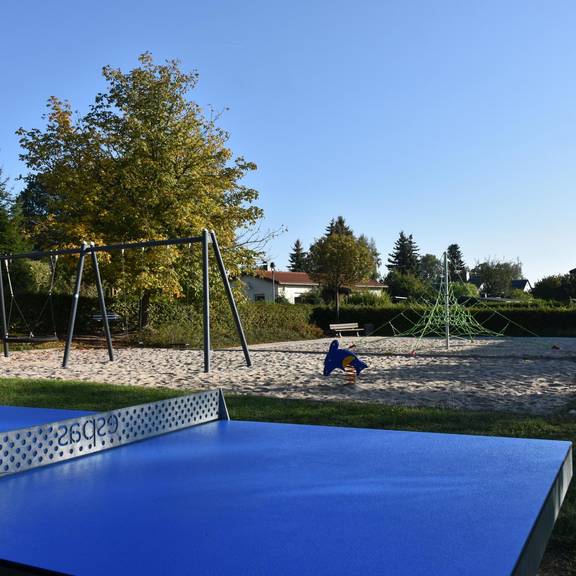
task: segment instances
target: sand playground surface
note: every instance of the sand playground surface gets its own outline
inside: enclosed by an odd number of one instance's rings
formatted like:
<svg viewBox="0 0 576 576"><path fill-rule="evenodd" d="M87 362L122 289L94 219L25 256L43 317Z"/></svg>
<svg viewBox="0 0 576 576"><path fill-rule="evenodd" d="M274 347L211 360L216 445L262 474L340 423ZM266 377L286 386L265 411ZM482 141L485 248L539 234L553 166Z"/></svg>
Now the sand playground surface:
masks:
<svg viewBox="0 0 576 576"><path fill-rule="evenodd" d="M185 391L222 387L227 394L250 394L286 398L375 402L394 405L438 407L472 410L507 411L536 414L567 413L576 418L576 338L483 338L473 341L453 341L450 350L445 350L445 342L438 338L417 339L413 338L345 337L340 340L341 348L356 344L355 352L370 366L359 377L355 385L347 385L345 374L337 369L329 378L322 375L324 357L333 337L316 340L255 345L250 347L253 367L247 368L240 349L215 350L212 355L212 373L203 373L203 352L199 350L140 348L121 348L116 350L116 360L108 363L105 349L73 349L68 369L61 368L62 349L13 352L9 359L1 358L2 377L84 380L103 383L176 388Z"/></svg>

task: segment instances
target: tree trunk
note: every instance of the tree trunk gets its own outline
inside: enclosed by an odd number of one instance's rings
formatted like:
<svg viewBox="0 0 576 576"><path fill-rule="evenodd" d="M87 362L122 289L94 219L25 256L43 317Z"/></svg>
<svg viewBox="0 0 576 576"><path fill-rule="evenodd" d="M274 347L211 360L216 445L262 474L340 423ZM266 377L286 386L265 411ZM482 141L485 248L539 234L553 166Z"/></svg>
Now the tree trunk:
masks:
<svg viewBox="0 0 576 576"><path fill-rule="evenodd" d="M337 319L339 322L340 318L340 295L338 287L336 290L336 309Z"/></svg>
<svg viewBox="0 0 576 576"><path fill-rule="evenodd" d="M146 290L144 292L140 302L139 327L140 331L147 326L149 322L150 298L150 292Z"/></svg>

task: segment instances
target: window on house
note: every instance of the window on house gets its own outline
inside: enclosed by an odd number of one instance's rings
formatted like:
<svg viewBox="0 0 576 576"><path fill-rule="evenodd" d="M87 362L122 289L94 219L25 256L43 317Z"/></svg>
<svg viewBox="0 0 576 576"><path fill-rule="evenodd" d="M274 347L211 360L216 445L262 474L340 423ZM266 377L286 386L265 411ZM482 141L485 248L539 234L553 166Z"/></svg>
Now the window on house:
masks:
<svg viewBox="0 0 576 576"><path fill-rule="evenodd" d="M255 294L254 299L256 301L265 301L265 295L261 293L257 294Z"/></svg>

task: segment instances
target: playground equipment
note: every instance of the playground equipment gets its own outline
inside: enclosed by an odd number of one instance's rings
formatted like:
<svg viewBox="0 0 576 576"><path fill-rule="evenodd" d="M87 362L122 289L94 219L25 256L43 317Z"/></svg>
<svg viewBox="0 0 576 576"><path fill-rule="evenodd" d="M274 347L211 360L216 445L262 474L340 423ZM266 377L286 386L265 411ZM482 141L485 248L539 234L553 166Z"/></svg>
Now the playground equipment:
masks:
<svg viewBox="0 0 576 576"><path fill-rule="evenodd" d="M324 367L323 376L329 376L336 368L343 370L346 374L346 379L349 384L355 384L356 378L364 369L368 367L355 353L348 349L340 348L338 340L333 340L330 346L324 361Z"/></svg>
<svg viewBox="0 0 576 576"><path fill-rule="evenodd" d="M460 303L454 294L450 279L447 253L443 253L443 272L440 278L435 300L431 302L426 300L419 301L420 307L412 307L407 311L403 311L390 320L377 327L373 332L377 332L385 326L389 326L394 336L403 337L412 337L416 339L416 343L410 354L414 355L424 337L438 337L444 339L446 351L450 349L453 340L466 340L472 343L475 337L488 336L496 337L503 336L510 325L514 325L533 337L538 335L510 319L496 309L488 307L479 300L478 304L491 312L485 322L494 317L500 317L505 324L501 331L494 331L489 329L477 320L466 306ZM382 339L368 341L361 339L356 345L366 351ZM401 321L404 325L408 324L408 328L398 329L397 326Z"/></svg>
<svg viewBox="0 0 576 576"><path fill-rule="evenodd" d="M469 311L463 305L459 303L452 290L449 273L447 252L443 256L443 272L435 301L407 330L395 333L395 336L411 336L420 339L426 336L444 337L446 350L450 350L451 339L455 338L471 340L476 336L500 336L503 332L495 332L488 329L478 322Z"/></svg>
<svg viewBox="0 0 576 576"><path fill-rule="evenodd" d="M13 291L10 274L10 264L17 259L50 257L52 264L51 282L47 300L42 309L42 314L49 305L51 310L51 298L54 285L55 269L58 255L79 255L76 271L73 295L66 337L62 367L67 368L73 338L79 297L85 260L87 256L91 258L98 296L101 319L107 345L109 361L115 360L109 324L109 317L98 264L98 253L129 250L160 246L201 244L203 285L203 328L204 372L210 372L211 349L210 336L209 250L211 244L240 340L247 366L251 366L251 361L244 332L215 233L204 229L201 236L182 238L115 244L98 246L92 243L83 242L80 247L50 251L0 255L0 327L2 331L2 339L4 356L9 357L9 343L14 342L25 342L34 343L47 340L36 338L31 328L28 337L13 337L8 334L13 307L17 310L25 321L25 316L18 304ZM10 295L9 310L7 315L4 291L4 284L2 268L6 270L8 288ZM58 339L55 334L49 340Z"/></svg>
<svg viewBox="0 0 576 576"><path fill-rule="evenodd" d="M42 305L39 313L33 321L30 321L24 312L16 297L12 282L11 269L11 261L4 258L3 263L5 268L7 285L10 297L7 318L7 326L11 327L13 312L16 311L22 323L26 330L27 334L11 336L6 335L6 341L14 343L44 343L58 340L52 295L55 283L58 255L50 257L50 283L46 299ZM52 333L47 335L38 335L37 330L40 325L47 310L49 310L52 329ZM2 261L0 261L0 279L1 277L1 265Z"/></svg>

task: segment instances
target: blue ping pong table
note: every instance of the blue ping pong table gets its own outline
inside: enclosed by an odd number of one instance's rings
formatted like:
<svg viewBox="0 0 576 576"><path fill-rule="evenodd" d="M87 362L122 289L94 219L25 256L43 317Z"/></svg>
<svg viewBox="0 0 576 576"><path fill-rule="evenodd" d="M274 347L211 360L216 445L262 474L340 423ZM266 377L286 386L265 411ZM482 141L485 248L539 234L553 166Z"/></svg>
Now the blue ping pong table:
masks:
<svg viewBox="0 0 576 576"><path fill-rule="evenodd" d="M535 574L572 475L571 443L567 442L236 421L229 421L223 395L217 391L103 413L11 407L0 407L0 572L16 574L285 575L488 575Z"/></svg>

